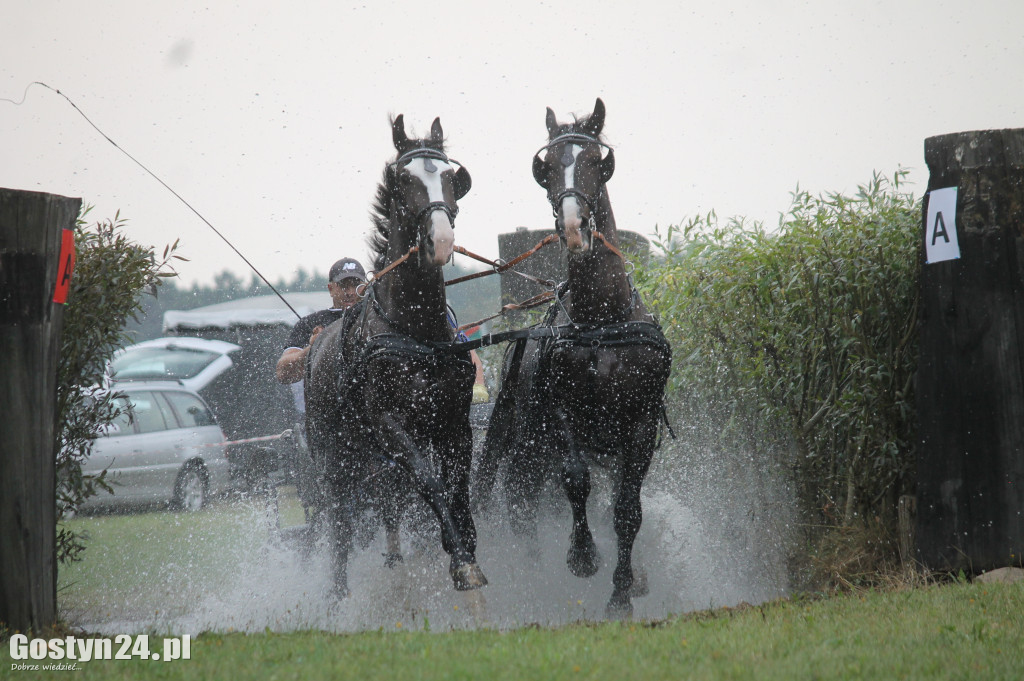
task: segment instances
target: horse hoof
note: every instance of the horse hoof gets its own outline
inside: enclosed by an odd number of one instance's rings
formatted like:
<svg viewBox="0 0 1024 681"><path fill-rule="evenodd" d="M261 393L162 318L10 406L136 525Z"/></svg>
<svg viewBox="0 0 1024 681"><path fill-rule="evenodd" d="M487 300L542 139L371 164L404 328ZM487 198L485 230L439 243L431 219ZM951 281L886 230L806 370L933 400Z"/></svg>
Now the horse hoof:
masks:
<svg viewBox="0 0 1024 681"><path fill-rule="evenodd" d="M570 541L570 547L567 554L567 566L572 574L581 578L588 578L596 574L599 568L599 557L596 545L591 537L587 537L587 541L580 547L574 535Z"/></svg>
<svg viewBox="0 0 1024 681"><path fill-rule="evenodd" d="M401 553L385 553L381 555L385 558L384 563L385 567L392 569L398 564L404 562L404 559Z"/></svg>
<svg viewBox="0 0 1024 681"><path fill-rule="evenodd" d="M476 563L467 563L457 568L451 569L450 573L454 583L454 588L459 591L468 591L480 588L487 585L488 581Z"/></svg>
<svg viewBox="0 0 1024 681"><path fill-rule="evenodd" d="M611 620L621 620L632 619L633 615L633 607L628 595L619 595L619 591L614 591L606 607L606 617Z"/></svg>
<svg viewBox="0 0 1024 681"><path fill-rule="evenodd" d="M633 570L633 581L629 591L629 597L644 597L649 595L649 587L647 573L643 568L638 568Z"/></svg>

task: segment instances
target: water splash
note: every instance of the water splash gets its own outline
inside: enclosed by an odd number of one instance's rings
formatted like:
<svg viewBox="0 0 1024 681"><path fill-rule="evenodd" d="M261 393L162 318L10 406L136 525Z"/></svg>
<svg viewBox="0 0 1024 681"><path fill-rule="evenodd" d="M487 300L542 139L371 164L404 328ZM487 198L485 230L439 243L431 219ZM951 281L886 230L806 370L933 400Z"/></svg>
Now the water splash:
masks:
<svg viewBox="0 0 1024 681"><path fill-rule="evenodd" d="M71 623L97 633L151 632L178 635L211 631L280 632L314 629L334 632L413 629L510 628L530 624L553 625L604 619L616 552L611 520L611 485L606 476L596 474L588 510L601 558L601 569L590 580L573 577L564 564L572 518L566 500L554 493L538 527L538 546L532 550L509 530L500 513L478 517L478 559L491 584L481 591L462 593L452 590L447 560L434 536L403 531L404 562L391 570L383 567L383 532L353 554L349 564L350 597L338 602L329 595L329 566L323 544L305 552L278 530L275 509L250 502L229 507L247 531L215 547L219 573L231 575L230 579L210 579L188 562L168 561L163 573L146 576L156 583L187 574L187 587L167 596L169 602L141 616L130 608L80 614ZM657 454L643 492L644 521L634 549L634 564L646 574L650 595L634 599L634 619L649 620L698 609L760 602L787 594L788 584L786 564L794 518L788 488L754 461L740 467L743 457L716 457L678 445L666 447ZM195 541L205 541L198 529Z"/></svg>

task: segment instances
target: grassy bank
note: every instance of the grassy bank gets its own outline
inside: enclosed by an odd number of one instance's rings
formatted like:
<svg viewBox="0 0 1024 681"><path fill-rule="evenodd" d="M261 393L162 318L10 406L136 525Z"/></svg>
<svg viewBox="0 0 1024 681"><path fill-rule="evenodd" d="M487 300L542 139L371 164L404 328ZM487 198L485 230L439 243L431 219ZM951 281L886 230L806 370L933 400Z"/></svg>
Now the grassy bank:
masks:
<svg viewBox="0 0 1024 681"><path fill-rule="evenodd" d="M796 598L762 605L689 614L654 622L583 624L555 628L525 627L505 632L486 629L440 633L422 630L425 623L393 620L378 631L334 635L317 631L251 634L229 633L203 634L192 641L190 661L92 661L78 664L75 679L184 678L341 679L665 679L688 678L731 679L900 679L1020 679L1024 671L1024 586L957 583L897 591L871 592L825 598ZM229 566L245 565L224 552L242 555L262 550L268 518L261 505L220 502L196 514L158 512L76 518L72 522L91 537L84 561L61 569L59 603L66 622L149 620L156 609L183 608L195 592L238 578ZM288 526L301 522L301 509L287 490L281 497L281 525ZM0 679L34 673L13 668L8 644L0 645ZM160 650L163 645L154 638L149 649ZM126 623L124 633L139 631Z"/></svg>
<svg viewBox="0 0 1024 681"><path fill-rule="evenodd" d="M571 626L557 629L527 628L505 633L488 630L436 633L394 630L340 635L306 632L287 634L204 634L192 642L191 660L170 662L98 661L79 664L76 679L182 678L343 679L651 679L703 678L714 679L1019 679L1024 669L1024 585L951 584L897 592L875 592L817 600L795 599L763 605L693 614L656 623L615 623ZM4 676L13 675L8 647L4 646L0 659Z"/></svg>

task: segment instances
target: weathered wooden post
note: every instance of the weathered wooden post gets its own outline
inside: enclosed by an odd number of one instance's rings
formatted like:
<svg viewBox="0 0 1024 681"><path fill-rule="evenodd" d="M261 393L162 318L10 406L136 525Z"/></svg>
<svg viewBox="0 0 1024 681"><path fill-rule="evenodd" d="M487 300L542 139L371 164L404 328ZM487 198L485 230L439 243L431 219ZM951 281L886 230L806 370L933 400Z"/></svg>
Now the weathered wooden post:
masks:
<svg viewBox="0 0 1024 681"><path fill-rule="evenodd" d="M917 405L920 439L917 463L917 555L926 567L978 572L1021 563L1024 546L1024 129L956 133L929 138L925 141L925 158L930 174L924 212L925 261L921 277L920 359L917 380Z"/></svg>
<svg viewBox="0 0 1024 681"><path fill-rule="evenodd" d="M544 279L560 282L565 280L567 273L567 256L565 250L555 243L542 249L515 267L516 270ZM499 234L499 256L503 261L508 261L528 251L548 236L556 234L554 229L540 229L530 230L525 227L519 227L513 232ZM536 284L520 277L508 275L501 278L501 292L502 304L518 302L543 292ZM628 230L618 229L617 234L622 250L628 254L635 254L641 261L648 257L650 250L650 243L644 236Z"/></svg>
<svg viewBox="0 0 1024 681"><path fill-rule="evenodd" d="M55 455L57 366L59 354L63 303L74 255L73 240L65 230L73 230L82 200L41 193L0 188L0 623L14 631L43 631L56 621L56 582Z"/></svg>

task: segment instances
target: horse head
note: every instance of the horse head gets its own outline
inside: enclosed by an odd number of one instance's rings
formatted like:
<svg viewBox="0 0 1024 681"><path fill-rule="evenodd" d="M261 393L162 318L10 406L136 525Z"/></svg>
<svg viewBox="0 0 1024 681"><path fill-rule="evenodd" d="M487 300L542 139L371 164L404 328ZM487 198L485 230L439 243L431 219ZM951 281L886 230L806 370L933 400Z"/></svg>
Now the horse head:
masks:
<svg viewBox="0 0 1024 681"><path fill-rule="evenodd" d="M399 115L391 121L393 142L398 155L396 160L388 165L385 174L384 189L388 205L384 206L389 215L389 229L399 231L388 235L390 241L405 249L418 245L427 263L438 266L442 265L451 257L454 246L454 221L458 211L458 202L471 188L471 177L466 169L445 154L443 131L438 117L433 121L429 137L422 139L411 139L406 134L403 115Z"/></svg>
<svg viewBox="0 0 1024 681"><path fill-rule="evenodd" d="M571 255L580 255L590 250L591 240L585 237L595 230L599 201L605 195L605 185L613 174L615 165L614 153L601 137L605 116L605 108L602 100L597 98L593 113L570 124L559 124L551 107L546 110L546 124L550 141L534 155L533 162L533 175L538 184L545 189L556 220L556 229ZM607 153L602 159L602 148L607 149Z"/></svg>

